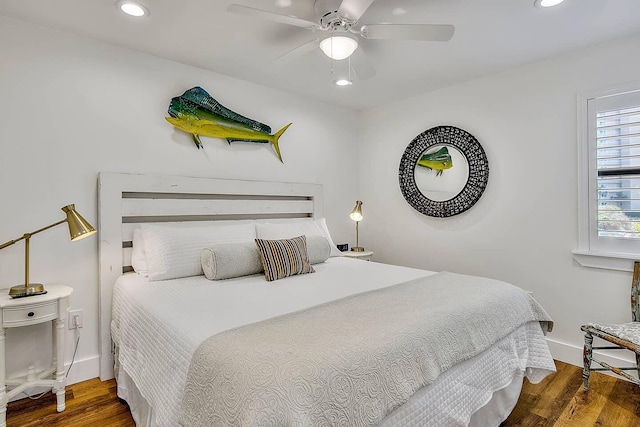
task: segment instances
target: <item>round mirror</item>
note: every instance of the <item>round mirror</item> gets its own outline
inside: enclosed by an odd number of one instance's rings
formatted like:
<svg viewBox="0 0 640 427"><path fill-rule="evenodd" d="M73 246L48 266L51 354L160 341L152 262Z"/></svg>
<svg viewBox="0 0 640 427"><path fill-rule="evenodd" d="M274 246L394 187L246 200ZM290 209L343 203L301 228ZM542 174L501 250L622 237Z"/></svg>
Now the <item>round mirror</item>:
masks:
<svg viewBox="0 0 640 427"><path fill-rule="evenodd" d="M423 214L436 217L449 217L466 211L477 202L486 187L489 171L487 158L477 139L464 130L451 126L438 126L425 131L414 138L408 146L401 159L399 174L400 187L404 197L410 205Z"/></svg>

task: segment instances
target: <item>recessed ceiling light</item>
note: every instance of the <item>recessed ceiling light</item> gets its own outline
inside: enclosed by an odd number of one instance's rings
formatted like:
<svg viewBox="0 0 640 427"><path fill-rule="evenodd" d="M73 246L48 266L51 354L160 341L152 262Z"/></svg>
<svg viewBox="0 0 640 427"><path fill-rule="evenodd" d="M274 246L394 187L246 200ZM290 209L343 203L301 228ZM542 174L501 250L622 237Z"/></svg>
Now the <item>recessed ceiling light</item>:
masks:
<svg viewBox="0 0 640 427"><path fill-rule="evenodd" d="M149 10L143 5L139 3L129 1L125 1L119 0L121 1L116 2L116 6L123 12L131 16L137 17L141 17L149 14Z"/></svg>
<svg viewBox="0 0 640 427"><path fill-rule="evenodd" d="M543 7L543 8L555 6L563 2L565 0L535 0L534 5L538 7Z"/></svg>

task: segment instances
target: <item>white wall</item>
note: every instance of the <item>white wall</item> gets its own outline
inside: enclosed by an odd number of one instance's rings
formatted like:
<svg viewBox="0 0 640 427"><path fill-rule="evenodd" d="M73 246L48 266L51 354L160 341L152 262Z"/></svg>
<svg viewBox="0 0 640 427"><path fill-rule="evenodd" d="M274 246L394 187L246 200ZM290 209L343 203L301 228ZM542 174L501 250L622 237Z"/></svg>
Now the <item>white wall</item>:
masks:
<svg viewBox="0 0 640 427"><path fill-rule="evenodd" d="M640 49L640 37L600 46L386 106L359 113L146 55L0 17L0 243L62 218L61 206L71 203L96 226L96 180L98 171L112 171L323 183L325 191L325 213L336 241L353 243L353 223L346 217L357 196L364 201L365 220L360 224L361 245L376 252L375 260L435 270L446 270L498 278L531 290L557 322L550 337L555 358L580 364L581 324L590 321L614 322L629 321L629 273L581 268L569 253L577 247L576 93L637 80L640 57L628 54ZM428 218L414 211L402 198L397 179L400 157L411 139L430 127L446 124L461 127L477 137L487 153L491 170L487 190L476 206L462 215L447 219ZM71 309L85 309L85 325L70 383L98 376L98 333L97 238L70 243L62 225L32 238L32 280L72 285ZM227 107L277 128L290 121L295 123L280 140L285 165L279 163L269 146L253 144L228 145L222 141L203 137L205 150L196 150L188 135L172 129L164 118L170 98L195 85L201 85ZM38 366L47 363L49 328L43 325L8 331L8 369L11 375L20 373L34 360ZM6 288L23 280L23 244L17 244L0 252L0 285ZM74 335L69 332L66 361L71 359Z"/></svg>
<svg viewBox="0 0 640 427"><path fill-rule="evenodd" d="M97 173L107 171L318 183L324 184L326 218L336 242L345 242L351 239L353 223L347 218L357 196L355 173L352 166L356 160L357 116L355 112L147 55L0 17L0 243L63 218L62 206L73 202L84 217L97 227ZM71 308L85 310L81 340L70 383L98 376L98 328L97 237L71 243L64 225L33 237L31 247L31 279L46 284L66 284L72 286ZM268 124L276 130L288 122L294 123L279 141L285 164L279 162L268 144L236 143L230 147L222 140L202 138L205 148L198 151L187 134L173 129L164 119L171 98L196 85L202 86L228 108ZM50 328L45 325L8 331L8 370L10 375L18 374L35 360L37 367L47 363ZM0 252L0 288L23 282L23 244L19 243ZM71 360L74 336L69 330L66 362Z"/></svg>
<svg viewBox="0 0 640 427"><path fill-rule="evenodd" d="M579 326L589 321L608 322L630 321L629 301L631 273L583 268L572 259L571 250L577 249L577 96L579 92L639 80L640 57L629 53L640 51L640 38L636 37L580 51L368 111L362 114L359 148L361 192L365 219L360 224L361 243L375 252L377 260L433 270L442 270L493 277L531 290L555 321L555 329L549 336L555 358L581 365L582 334ZM456 217L441 219L424 216L411 208L404 200L398 185L398 166L405 148L416 135L436 125L453 125L466 130L476 137L485 149L490 165L489 182L484 195L472 209Z"/></svg>

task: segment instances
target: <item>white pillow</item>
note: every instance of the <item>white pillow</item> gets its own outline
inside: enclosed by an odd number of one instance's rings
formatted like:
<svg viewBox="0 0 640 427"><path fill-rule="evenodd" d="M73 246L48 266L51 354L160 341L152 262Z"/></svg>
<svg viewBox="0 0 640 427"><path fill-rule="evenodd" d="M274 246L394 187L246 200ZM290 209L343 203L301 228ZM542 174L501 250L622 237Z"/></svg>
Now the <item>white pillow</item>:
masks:
<svg viewBox="0 0 640 427"><path fill-rule="evenodd" d="M329 242L331 249L330 257L339 256L344 256L344 254L338 249L331 236L327 225L326 222L325 218L322 218L317 220L314 222L318 223L323 230L326 237Z"/></svg>
<svg viewBox="0 0 640 427"><path fill-rule="evenodd" d="M146 253L144 243L143 233L141 228L137 228L133 230L133 236L132 241L133 245L132 252L131 265L135 271L137 273L145 277L149 276L148 275L148 270Z"/></svg>
<svg viewBox="0 0 640 427"><path fill-rule="evenodd" d="M307 251L310 264L315 264L325 262L330 256L331 249L330 244L327 239L323 236L317 235L306 236Z"/></svg>
<svg viewBox="0 0 640 427"><path fill-rule="evenodd" d="M220 243L253 242L256 236L255 227L253 223L230 225L209 225L205 227L199 227L179 228L159 225L147 224L142 225L144 244L147 257L148 277L150 281L164 280L183 277L202 275L201 258L202 249Z"/></svg>
<svg viewBox="0 0 640 427"><path fill-rule="evenodd" d="M254 241L248 241L237 243L222 243L203 249L201 255L201 264L206 278L210 280L219 280L255 274L262 272L263 268L259 253Z"/></svg>
<svg viewBox="0 0 640 427"><path fill-rule="evenodd" d="M324 218L317 220L295 220L290 222L266 223L256 223L256 230L257 238L262 239L274 240L283 239L289 239L304 235L308 238L315 235L325 236L330 245L330 257L339 256L344 256L338 249L331 237Z"/></svg>

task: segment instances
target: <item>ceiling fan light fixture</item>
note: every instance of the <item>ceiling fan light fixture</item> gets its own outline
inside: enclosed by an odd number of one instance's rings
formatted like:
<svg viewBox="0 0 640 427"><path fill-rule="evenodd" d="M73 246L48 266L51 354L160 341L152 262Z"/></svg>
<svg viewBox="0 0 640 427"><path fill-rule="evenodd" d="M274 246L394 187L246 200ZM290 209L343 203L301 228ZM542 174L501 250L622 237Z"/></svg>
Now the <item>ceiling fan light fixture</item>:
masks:
<svg viewBox="0 0 640 427"><path fill-rule="evenodd" d="M354 39L346 36L332 36L327 38L326 38L320 42L320 49L330 58L336 60L340 60L348 58L355 51L358 46L358 42Z"/></svg>
<svg viewBox="0 0 640 427"><path fill-rule="evenodd" d="M565 0L535 0L534 4L535 6L544 8L551 7L555 6L563 2Z"/></svg>
<svg viewBox="0 0 640 427"><path fill-rule="evenodd" d="M116 2L116 6L124 13L131 16L137 17L141 17L145 16L149 14L149 10L143 5L139 3L130 1L123 1L121 0Z"/></svg>

